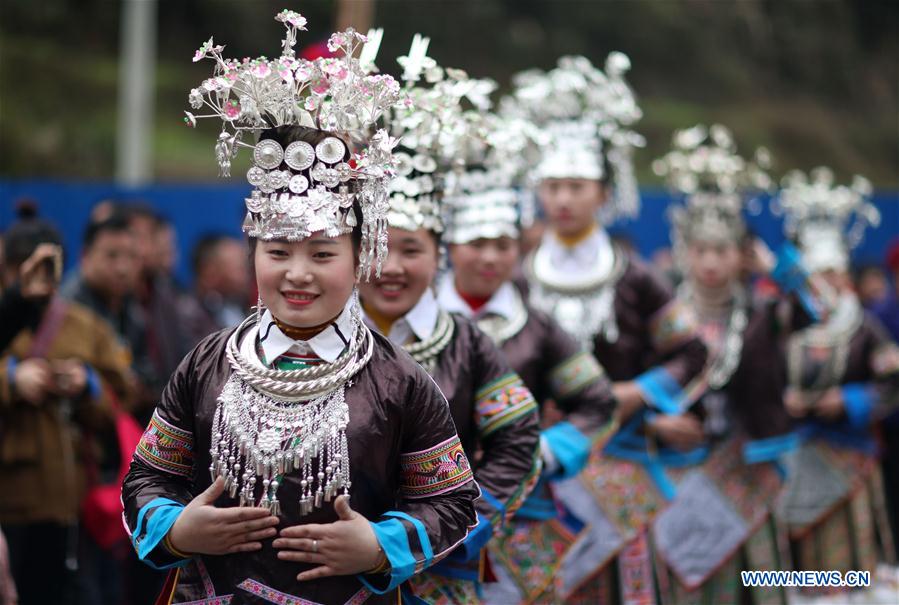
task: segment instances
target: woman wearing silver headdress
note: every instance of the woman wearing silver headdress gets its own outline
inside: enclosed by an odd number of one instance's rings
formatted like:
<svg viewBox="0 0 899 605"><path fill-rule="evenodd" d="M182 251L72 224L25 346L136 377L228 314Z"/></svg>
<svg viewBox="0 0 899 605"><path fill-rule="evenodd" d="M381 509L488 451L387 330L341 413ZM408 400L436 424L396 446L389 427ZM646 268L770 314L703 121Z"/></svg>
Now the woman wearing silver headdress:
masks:
<svg viewBox="0 0 899 605"><path fill-rule="evenodd" d="M667 284L642 262L612 243L603 221L637 214L639 199L631 158L632 148L643 140L630 128L642 115L624 76L630 65L623 53L611 53L603 72L583 57L565 57L548 73L533 71L516 76L514 96L506 100L505 111L533 121L548 137L534 174L538 195L546 212L548 229L537 249L526 258L524 268L532 307L546 312L593 353L612 381L623 422L643 409L673 411L683 387L703 369L707 353L685 308L674 298ZM608 576L602 584L612 586L616 566L608 564L619 558L622 593L627 598L651 584L646 531L624 534L610 552L592 552L602 546L589 533L607 520L595 506L589 506L588 480L568 482L569 491L560 497L589 525L580 533L579 544L569 560L577 568L557 575L559 593L574 599L593 597L573 596L580 585L588 592L601 589L593 578L604 570ZM694 446L696 432L675 416L678 446ZM625 504L632 510L639 508L640 495L635 493ZM595 455L588 464L587 475L596 476L591 470L601 459ZM634 428L642 437L644 426Z"/></svg>
<svg viewBox="0 0 899 605"><path fill-rule="evenodd" d="M484 584L485 602L500 605L533 601L556 602L552 582L562 553L570 546L572 530L564 506L553 498L552 485L560 480L576 476L583 469L594 443L615 431L610 419L615 405L610 382L592 355L545 313L533 309L511 281L519 261L520 212L518 192L513 188L508 170L515 153L498 153L491 156L500 165L473 168L461 174L448 202L446 241L453 270L441 278L437 299L443 309L468 317L498 345L541 407L540 452L544 467L536 489L488 547L496 582ZM515 124L500 124L508 132Z"/></svg>
<svg viewBox="0 0 899 605"><path fill-rule="evenodd" d="M787 410L797 421L796 446L786 457L788 480L778 507L778 520L788 534L794 566L801 570L874 571L879 560L896 561L884 503L883 488L877 459L878 451L872 427L885 411L899 403L899 349L874 317L864 311L852 289L849 274L849 250L860 242L863 228L880 220L877 211L867 200L871 184L857 176L851 186L835 186L829 169L818 168L809 177L796 171L787 176L777 203L786 216L785 225L788 235L797 242L809 271L823 279L838 293L836 305L825 321L793 334L786 345L787 388L783 399Z"/></svg>
<svg viewBox="0 0 899 605"><path fill-rule="evenodd" d="M782 570L770 512L782 482L776 460L789 443L790 421L782 406L781 394L784 384L782 345L791 331L808 324L818 307L803 308L798 299L814 304L794 248L788 245L777 260L761 240L749 239L743 214L745 204L770 186L767 150L759 149L751 162L738 155L731 133L721 125L680 130L673 136L674 149L653 164L656 173L665 177L674 196L684 200L670 207L675 258L684 276L677 297L694 312L699 332L710 353L705 369L684 389L685 420L691 423L709 452L688 466L665 465L679 456L662 445L655 454L663 467L659 476L666 489L660 490L652 526L657 589L665 602L784 602L783 588L743 587L739 579L740 569ZM745 274L771 277L780 287L782 296L754 296ZM671 429L657 416L648 421L662 440ZM714 542L704 539L709 526L714 526Z"/></svg>
<svg viewBox="0 0 899 605"><path fill-rule="evenodd" d="M462 90L468 102L480 102L479 89L490 89L454 70L446 70L446 79L425 53L427 40L417 37L408 56L401 59L414 105L412 112L399 107L391 114L391 134L402 137L399 175L392 187L389 216L389 254L379 278L361 286L360 292L367 319L393 342L404 347L428 371L446 396L463 445L473 463L473 472L483 494L477 504L478 524L463 544L443 562L410 581L410 592L427 603L457 603L461 605L479 602L480 583L485 579L485 545L520 506L536 481L540 469L537 454L539 430L535 399L488 336L466 318L440 310L432 286L438 270L443 223L441 209L446 175L458 150L456 141L468 131L460 106ZM433 86L413 85L417 75L414 66L421 66Z"/></svg>
<svg viewBox="0 0 899 605"><path fill-rule="evenodd" d="M388 77L367 75L359 61L372 58L371 46L364 46L359 60L352 55L366 39L351 30L333 35L328 44L338 57L311 61L294 59L293 44L306 19L288 10L276 16L288 29L280 59L226 60L210 39L196 54L216 61L216 74L191 93L191 106L208 108L225 123L215 151L224 174L239 146L252 147L254 160L247 177L253 187L244 228L250 239L260 300L259 311L235 329L212 334L185 358L171 379L139 445L122 489L126 520L138 557L157 569L172 569L161 603L396 603L401 583L449 554L476 522L473 502L479 492L442 393L407 354L364 326L354 288L356 281L379 269L386 251L385 201L393 164L391 139L380 130L354 155L347 144L349 135L370 125L398 97L398 85ZM262 131L255 146L239 140L248 131ZM201 116L187 115L189 125Z"/></svg>

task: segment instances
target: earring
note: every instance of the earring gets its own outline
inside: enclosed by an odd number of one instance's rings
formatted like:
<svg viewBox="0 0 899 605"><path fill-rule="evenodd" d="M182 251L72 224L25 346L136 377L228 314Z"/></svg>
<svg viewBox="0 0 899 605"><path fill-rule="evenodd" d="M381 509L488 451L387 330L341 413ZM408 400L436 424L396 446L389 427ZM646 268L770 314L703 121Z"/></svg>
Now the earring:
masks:
<svg viewBox="0 0 899 605"><path fill-rule="evenodd" d="M261 298L261 295L257 295L257 304L255 308L256 319L257 325L261 324L261 317L263 305Z"/></svg>

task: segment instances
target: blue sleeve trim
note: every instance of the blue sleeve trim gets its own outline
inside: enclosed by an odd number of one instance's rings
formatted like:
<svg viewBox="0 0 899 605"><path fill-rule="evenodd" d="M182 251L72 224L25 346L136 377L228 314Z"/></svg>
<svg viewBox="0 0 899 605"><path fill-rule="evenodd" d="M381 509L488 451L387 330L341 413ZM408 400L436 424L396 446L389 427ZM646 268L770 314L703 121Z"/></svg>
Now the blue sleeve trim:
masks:
<svg viewBox="0 0 899 605"><path fill-rule="evenodd" d="M809 274L802 262L801 253L795 246L786 241L779 251L776 264L770 275L785 294L795 294L803 307L814 323L820 321L820 314L815 298L808 288Z"/></svg>
<svg viewBox="0 0 899 605"><path fill-rule="evenodd" d="M683 398L683 392L680 385L666 369L661 367L656 367L638 376L634 381L642 392L648 404L666 414L677 414L681 413L679 401Z"/></svg>
<svg viewBox="0 0 899 605"><path fill-rule="evenodd" d="M95 400L100 398L102 393L101 385L99 377L97 373L89 364L85 364L86 376L87 376L86 385L86 391L89 396Z"/></svg>
<svg viewBox="0 0 899 605"><path fill-rule="evenodd" d="M364 575L357 575L358 579L369 589L378 594L385 594L398 586L414 575L416 562L410 548L405 526L399 519L390 518L371 525L376 537L391 565L388 585L384 588L378 588L368 581Z"/></svg>
<svg viewBox="0 0 899 605"><path fill-rule="evenodd" d="M555 475L554 478L566 479L577 475L586 465L591 449L591 441L570 423L562 421L543 431L542 435L546 440L553 455L562 467L561 473Z"/></svg>
<svg viewBox="0 0 899 605"><path fill-rule="evenodd" d="M744 444L742 450L744 462L748 464L755 464L765 462L776 462L780 460L782 456L791 451L795 450L801 443L801 439L798 433L794 432L790 432L783 435L749 441Z"/></svg>
<svg viewBox="0 0 899 605"><path fill-rule="evenodd" d="M851 383L843 385L842 390L845 412L850 423L853 427L860 428L869 426L871 418L871 410L874 405L875 399L868 385L864 383Z"/></svg>
<svg viewBox="0 0 899 605"><path fill-rule="evenodd" d="M13 391L12 386L14 385L15 373L18 364L18 360L14 357L10 356L7 362L7 371L8 383Z"/></svg>
<svg viewBox="0 0 899 605"><path fill-rule="evenodd" d="M433 559L433 552L429 537L423 523L418 519L406 513L399 511L388 511L383 516L403 519L409 522L415 527L425 560L424 561L424 567L430 566Z"/></svg>
<svg viewBox="0 0 899 605"><path fill-rule="evenodd" d="M480 489L480 495L482 499L499 512L501 519L505 518L506 507L504 503L491 494L485 489L482 486Z"/></svg>
<svg viewBox="0 0 899 605"><path fill-rule="evenodd" d="M470 530L468 535L459 547L458 547L449 555L449 559L461 560L465 562L471 561L479 558L482 551L493 536L493 525L488 518L477 512L477 517L478 523L474 528Z"/></svg>
<svg viewBox="0 0 899 605"><path fill-rule="evenodd" d="M185 507L181 504L166 498L156 498L141 508L138 514L137 523L131 538L139 559L154 568L161 570L186 564L191 559L181 559L166 565L158 565L147 558L156 548L171 528ZM159 509L147 520L145 532L143 526L145 517L150 510Z"/></svg>

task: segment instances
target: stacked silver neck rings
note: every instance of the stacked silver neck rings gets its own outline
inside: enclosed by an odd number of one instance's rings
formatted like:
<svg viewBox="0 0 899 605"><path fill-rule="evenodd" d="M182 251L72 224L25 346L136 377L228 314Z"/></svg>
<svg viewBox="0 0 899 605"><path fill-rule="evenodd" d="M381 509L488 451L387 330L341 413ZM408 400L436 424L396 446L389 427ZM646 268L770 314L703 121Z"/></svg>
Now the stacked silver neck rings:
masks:
<svg viewBox="0 0 899 605"><path fill-rule="evenodd" d="M350 379L369 362L373 349L373 336L362 322L358 302L352 309L353 328L349 346L335 361L304 369L287 371L267 368L241 351L241 336L255 338L255 333L248 332L255 322L254 316L245 320L227 341L226 353L233 370L219 397L213 423L210 472L213 480L218 476L224 479L226 489L232 498L239 496L239 505L264 507L276 515L281 511L277 491L286 474L296 471L300 477L299 515L307 515L341 493L347 494L351 485L346 430L350 418L344 392ZM257 497L257 483L263 486Z"/></svg>

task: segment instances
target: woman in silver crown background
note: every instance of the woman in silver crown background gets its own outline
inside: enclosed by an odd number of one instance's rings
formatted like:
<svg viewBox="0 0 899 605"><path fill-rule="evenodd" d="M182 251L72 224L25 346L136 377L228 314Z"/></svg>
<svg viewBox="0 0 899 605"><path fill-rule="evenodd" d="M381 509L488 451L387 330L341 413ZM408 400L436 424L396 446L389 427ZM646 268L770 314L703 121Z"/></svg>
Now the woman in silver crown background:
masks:
<svg viewBox="0 0 899 605"><path fill-rule="evenodd" d="M447 204L447 231L444 237L452 267L439 281L438 301L443 309L469 317L499 346L541 407L540 449L543 468L537 487L489 546L492 568L498 582L485 584L485 601L500 604L523 602L536 598L553 601L552 580L561 551L571 542L562 504L554 501L551 484L560 479L576 476L586 464L593 442L615 430L610 421L615 404L608 379L592 355L586 351L547 314L533 309L523 298L511 280L519 262L519 194L513 187L508 169L515 161L516 153L495 153L491 156L496 165L473 165L460 175ZM501 125L507 134L517 126L512 122Z"/></svg>
<svg viewBox="0 0 899 605"><path fill-rule="evenodd" d="M385 253L383 205L392 164L392 140L380 131L352 158L344 136L366 127L398 94L391 78L367 75L352 54L366 39L351 30L333 35L328 45L341 56L311 61L294 59L292 46L306 19L286 10L276 17L288 27L283 54L278 60L226 61L210 39L196 54L216 61L215 76L191 93L191 105L209 107L226 122L217 149L220 166L226 171L245 131L262 130L248 178L254 186L244 227L251 241L261 308L236 329L210 335L187 356L173 375L136 452L123 491L126 519L138 557L156 568L174 568L162 598L165 603L394 603L401 583L448 554L475 523L473 501L479 494L442 393L408 355L364 326L354 289L356 281L379 267Z"/></svg>
<svg viewBox="0 0 899 605"><path fill-rule="evenodd" d="M777 570L788 564L780 558L772 512L782 481L778 460L788 444L791 423L781 401L786 377L782 346L791 332L816 320L822 308L792 246L787 245L776 259L762 240L749 237L744 214L745 205L759 201L751 198L770 188L768 150L758 149L752 161L740 157L729 129L717 124L707 128L701 125L674 133L672 150L652 165L657 174L664 177L676 198L684 198L670 207L675 258L684 276L676 296L694 313L699 331L710 353L705 370L684 389L689 412L702 424L704 439L710 449L708 458L690 469L666 469L672 492L658 503L661 511L653 522L655 573L663 602L785 602L784 588L743 587L739 579L740 569ZM769 276L780 286L781 296L754 296L751 284L744 281L746 275ZM705 528L714 524L714 542L705 540Z"/></svg>
<svg viewBox="0 0 899 605"><path fill-rule="evenodd" d="M465 318L439 309L433 287L439 264L444 178L454 159L458 159L459 132L464 139L468 128L459 103L483 102L479 91L491 89L489 84L473 81L457 70L446 70L445 78L428 73L432 86L414 85L416 64L426 70L440 69L426 56L427 40L417 36L408 55L400 59L414 107L410 113L399 106L391 115L391 134L402 137L399 177L391 186L389 221L389 253L380 277L360 286L360 294L368 322L405 349L424 366L447 397L461 441L473 464L473 472L481 490L481 498L477 503L478 523L460 547L439 565L411 580L411 592L422 601L439 605L453 603L464 604L480 602L480 584L485 578L485 545L524 500L540 473L537 452L539 429L536 404L529 390L488 336Z"/></svg>
<svg viewBox="0 0 899 605"><path fill-rule="evenodd" d="M794 567L799 570L865 570L873 574L879 561L895 562L895 550L886 513L874 426L899 400L899 350L879 321L863 309L852 288L848 271L850 250L860 242L864 227L879 223L879 212L867 202L871 184L857 176L850 186L836 185L831 170L817 167L809 176L797 171L788 174L776 203L784 213L786 234L797 243L809 272L827 282L836 293L836 301L827 319L791 335L785 347L787 386L783 396L786 409L798 423L794 434L796 445L784 458L788 479L778 506L777 519L788 538Z"/></svg>
<svg viewBox="0 0 899 605"><path fill-rule="evenodd" d="M674 297L669 286L640 260L612 243L603 222L638 212L639 198L631 158L632 147L642 144L642 138L630 129L642 114L624 77L631 64L622 53L611 53L602 71L584 57L563 57L549 73L533 70L516 75L513 95L505 100L504 110L534 122L548 137L534 173L537 193L546 212L547 230L537 248L523 261L530 305L547 313L591 351L613 382L613 392L618 402L622 426L635 416L633 430L642 437L649 429L663 442L679 450L693 451L702 441L701 424L675 407L683 387L703 369L707 353L687 310ZM591 494L603 491L583 478L557 485L557 494L586 526L557 577L557 593L572 600L601 598L600 592L620 585L623 598L640 598L652 584L644 508L638 479L620 481L628 495L609 513L632 519L640 531L626 531L611 553L591 552L601 546L590 534L609 522ZM609 476L610 469L599 470L603 460L596 451L586 468L589 477ZM650 428L642 422L644 410L662 410L669 413L657 415ZM617 475L631 473L636 466L627 461ZM570 573L563 570L573 563Z"/></svg>

